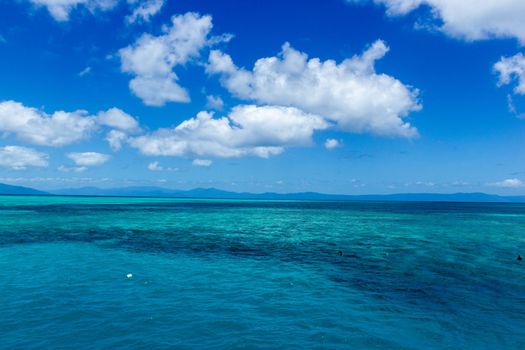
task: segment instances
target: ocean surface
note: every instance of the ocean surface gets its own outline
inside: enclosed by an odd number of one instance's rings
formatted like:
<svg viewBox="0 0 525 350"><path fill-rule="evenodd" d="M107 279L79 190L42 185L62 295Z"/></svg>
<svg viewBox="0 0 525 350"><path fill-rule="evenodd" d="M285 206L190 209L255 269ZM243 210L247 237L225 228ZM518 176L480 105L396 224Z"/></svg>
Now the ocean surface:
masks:
<svg viewBox="0 0 525 350"><path fill-rule="evenodd" d="M261 201L64 197L16 197L0 196L0 349L418 349L525 349L525 261L517 261L518 254L525 256L525 204Z"/></svg>

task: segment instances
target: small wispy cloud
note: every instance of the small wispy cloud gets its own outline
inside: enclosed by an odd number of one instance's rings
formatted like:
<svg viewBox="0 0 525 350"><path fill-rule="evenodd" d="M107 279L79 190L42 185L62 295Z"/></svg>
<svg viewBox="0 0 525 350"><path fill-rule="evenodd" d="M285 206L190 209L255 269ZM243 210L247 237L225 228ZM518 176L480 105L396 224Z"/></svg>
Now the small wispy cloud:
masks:
<svg viewBox="0 0 525 350"><path fill-rule="evenodd" d="M57 169L58 171L65 172L74 172L78 173L86 171L88 168L84 166L71 167L63 166L65 165L60 165Z"/></svg>
<svg viewBox="0 0 525 350"><path fill-rule="evenodd" d="M105 154L94 152L73 152L68 154L67 153L67 157L73 161L77 166L82 167L100 166L109 160L110 156Z"/></svg>
<svg viewBox="0 0 525 350"><path fill-rule="evenodd" d="M207 95L207 102L206 107L209 109L217 110L218 111L222 111L224 107L224 102L220 96Z"/></svg>
<svg viewBox="0 0 525 350"><path fill-rule="evenodd" d="M78 73L78 77L83 77L91 73L92 69L90 66L88 66Z"/></svg>
<svg viewBox="0 0 525 350"><path fill-rule="evenodd" d="M180 170L178 168L166 167L162 166L158 161L154 161L154 162L149 163L147 167L150 171L176 171Z"/></svg>
<svg viewBox="0 0 525 350"><path fill-rule="evenodd" d="M81 78L91 73L91 67L89 66L83 69L77 74L79 78Z"/></svg>
<svg viewBox="0 0 525 350"><path fill-rule="evenodd" d="M133 23L142 21L143 22L148 22L155 15L160 12L165 3L165 0L148 0L142 1L132 0L128 0L128 4L136 6L133 11L131 15L126 18L129 23Z"/></svg>
<svg viewBox="0 0 525 350"><path fill-rule="evenodd" d="M516 116L517 118L521 119L525 119L525 113L524 113L518 111L516 106L512 95L508 93L507 98L507 103L509 112Z"/></svg>
<svg viewBox="0 0 525 350"><path fill-rule="evenodd" d="M192 163L194 166L207 167L211 166L213 162L211 160L203 159L194 159Z"/></svg>
<svg viewBox="0 0 525 350"><path fill-rule="evenodd" d="M330 138L325 141L324 146L326 149L331 150L341 147L342 147L342 142L339 140L331 138Z"/></svg>
<svg viewBox="0 0 525 350"><path fill-rule="evenodd" d="M508 179L504 179L504 180L489 184L489 185L497 187L508 188L517 188L524 187L525 185L520 179L515 178L512 178Z"/></svg>
<svg viewBox="0 0 525 350"><path fill-rule="evenodd" d="M408 182L404 183L405 188L406 187L434 187L439 185L432 181L421 181L421 180L419 181Z"/></svg>
<svg viewBox="0 0 525 350"><path fill-rule="evenodd" d="M91 73L91 67L87 66L89 67L87 67L83 69L77 74L79 78L81 78Z"/></svg>

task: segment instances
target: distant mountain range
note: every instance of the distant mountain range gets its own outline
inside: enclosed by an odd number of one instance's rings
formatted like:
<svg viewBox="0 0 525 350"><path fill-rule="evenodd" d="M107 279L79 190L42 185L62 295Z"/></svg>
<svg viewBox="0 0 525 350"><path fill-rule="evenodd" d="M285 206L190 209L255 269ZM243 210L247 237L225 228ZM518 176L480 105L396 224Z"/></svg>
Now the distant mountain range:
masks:
<svg viewBox="0 0 525 350"><path fill-rule="evenodd" d="M86 187L55 190L46 192L26 187L0 184L0 195L60 195L83 196L114 196L155 197L199 198L222 199L254 199L277 200L310 200L385 201L429 201L452 202L500 202L525 203L525 196L502 196L483 193L459 193L449 194L417 193L374 195L348 195L326 194L312 192L290 193L274 193L270 192L264 193L229 192L213 188L198 188L190 190L177 190L158 187L128 187L103 189L95 187Z"/></svg>
<svg viewBox="0 0 525 350"><path fill-rule="evenodd" d="M0 183L0 195L44 195L48 194L48 193L30 188L26 187L16 186L9 185Z"/></svg>

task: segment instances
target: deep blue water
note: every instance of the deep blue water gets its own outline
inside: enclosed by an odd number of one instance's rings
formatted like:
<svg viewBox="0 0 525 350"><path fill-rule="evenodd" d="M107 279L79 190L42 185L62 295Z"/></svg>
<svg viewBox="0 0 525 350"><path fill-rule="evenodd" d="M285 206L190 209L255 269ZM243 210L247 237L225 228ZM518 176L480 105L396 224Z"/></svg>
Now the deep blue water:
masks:
<svg viewBox="0 0 525 350"><path fill-rule="evenodd" d="M62 197L0 197L0 348L5 349L277 349L525 349L525 261L517 261L518 254L525 255L525 205L513 204L244 201Z"/></svg>

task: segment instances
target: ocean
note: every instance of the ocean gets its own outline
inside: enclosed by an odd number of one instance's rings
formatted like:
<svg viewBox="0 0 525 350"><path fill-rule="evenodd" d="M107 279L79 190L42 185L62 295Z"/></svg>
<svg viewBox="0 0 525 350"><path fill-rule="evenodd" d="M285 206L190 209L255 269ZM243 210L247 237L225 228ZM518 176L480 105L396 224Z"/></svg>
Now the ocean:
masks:
<svg viewBox="0 0 525 350"><path fill-rule="evenodd" d="M416 349L525 349L525 261L517 261L518 254L525 256L525 205L513 204L402 202L340 202L209 200L135 198L3 196L0 200L0 349Z"/></svg>

